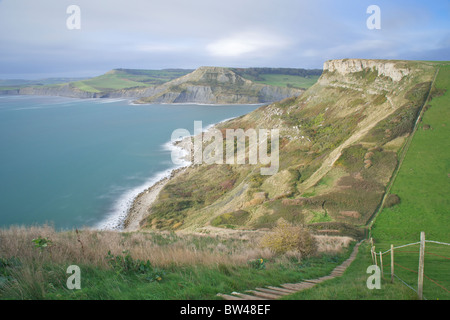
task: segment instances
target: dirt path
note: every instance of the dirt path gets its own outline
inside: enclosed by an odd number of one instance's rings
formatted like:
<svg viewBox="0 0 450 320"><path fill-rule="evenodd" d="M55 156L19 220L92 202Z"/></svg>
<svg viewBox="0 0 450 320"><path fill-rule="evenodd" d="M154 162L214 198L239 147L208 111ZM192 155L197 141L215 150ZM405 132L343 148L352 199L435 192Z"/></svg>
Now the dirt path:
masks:
<svg viewBox="0 0 450 320"><path fill-rule="evenodd" d="M264 288L257 288L253 290L247 290L245 294L244 293L234 292L229 295L220 293L216 295L226 300L276 300L283 296L291 294L314 287L316 284L341 276L345 272L347 268L355 259L361 242L358 242L355 246L349 258L340 265L335 268L329 275L315 279L307 280L297 283L289 283L283 284L278 287L269 286Z"/></svg>

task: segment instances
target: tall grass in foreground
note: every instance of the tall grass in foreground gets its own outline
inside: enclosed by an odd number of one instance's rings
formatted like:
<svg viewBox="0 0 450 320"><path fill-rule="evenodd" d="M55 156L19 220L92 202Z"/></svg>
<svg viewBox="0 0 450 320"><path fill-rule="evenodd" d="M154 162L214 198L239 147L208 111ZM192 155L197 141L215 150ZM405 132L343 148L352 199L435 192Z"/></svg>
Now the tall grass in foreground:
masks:
<svg viewBox="0 0 450 320"><path fill-rule="evenodd" d="M328 273L342 260L352 239L348 238L317 236L319 252L316 257L308 258L295 254L275 255L272 251L259 247L261 233L245 232L218 236L164 232L145 232L127 233L89 230L58 232L48 225L40 227L16 227L0 230L0 299L194 299L215 298L217 293L248 289L263 285L277 285L284 282L297 281L305 277L318 276ZM82 271L82 290L69 291L66 286L68 276L66 272L68 265L78 265ZM149 265L139 265L139 261L149 261ZM125 272L130 266L138 272ZM139 272L141 266L145 273ZM114 268L122 265L126 268Z"/></svg>

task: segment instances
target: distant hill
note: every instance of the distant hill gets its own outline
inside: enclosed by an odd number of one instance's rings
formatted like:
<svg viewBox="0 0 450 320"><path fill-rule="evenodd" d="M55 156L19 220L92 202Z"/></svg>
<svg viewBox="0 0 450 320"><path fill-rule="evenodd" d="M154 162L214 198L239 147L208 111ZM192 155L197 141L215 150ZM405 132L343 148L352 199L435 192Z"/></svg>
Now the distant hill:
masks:
<svg viewBox="0 0 450 320"><path fill-rule="evenodd" d="M84 91L103 93L119 90L160 85L185 75L193 71L194 70L176 69L152 70L126 69L115 69L108 72L103 75L86 80L75 82L72 84L77 88Z"/></svg>
<svg viewBox="0 0 450 320"><path fill-rule="evenodd" d="M202 67L196 70L186 69L144 70L138 69L115 69L94 78L46 81L37 82L24 80L19 82L15 81L8 81L0 82L0 94L17 95L49 95L82 98L136 98L138 103L152 103L156 102L175 103L187 102L192 103L263 103L276 101L291 96L297 96L316 81L321 70L314 70L279 68L254 68L242 69L207 67ZM230 81L219 81L215 78L224 75Z"/></svg>
<svg viewBox="0 0 450 320"><path fill-rule="evenodd" d="M17 89L28 86L42 86L58 84L79 81L88 79L86 78L45 78L43 79L34 80L16 79L0 79L0 90L8 90Z"/></svg>
<svg viewBox="0 0 450 320"><path fill-rule="evenodd" d="M284 98L301 95L304 89L279 86L256 83L250 80L244 78L229 68L213 67L200 67L192 73L166 83L156 88L155 93L151 96L139 99L138 103L185 103L232 104L265 103L284 99Z"/></svg>

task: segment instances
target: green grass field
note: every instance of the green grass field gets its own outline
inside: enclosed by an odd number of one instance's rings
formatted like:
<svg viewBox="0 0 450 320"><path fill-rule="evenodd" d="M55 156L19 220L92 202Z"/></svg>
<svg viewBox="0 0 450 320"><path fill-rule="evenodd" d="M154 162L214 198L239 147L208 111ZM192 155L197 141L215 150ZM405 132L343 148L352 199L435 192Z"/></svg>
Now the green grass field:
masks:
<svg viewBox="0 0 450 320"><path fill-rule="evenodd" d="M416 299L414 292L397 281L392 284L390 282L390 276L386 274L381 281L381 289L367 289L367 280L370 274L366 273L367 269L372 263L370 252L370 248L366 242L360 245L358 256L341 277L338 277L324 282L317 285L311 289L299 292L295 294L283 297L283 300L407 300Z"/></svg>
<svg viewBox="0 0 450 320"><path fill-rule="evenodd" d="M450 243L450 234L449 230L450 222L450 139L450 65L441 67L435 84L436 88L447 89L446 94L434 98L429 102L430 108L426 111L391 190L391 193L396 194L400 197L401 203L391 208L385 208L378 217L373 229L373 237L378 241L389 241L393 240L405 242L418 241L420 232L425 230L426 238Z"/></svg>
<svg viewBox="0 0 450 320"><path fill-rule="evenodd" d="M87 80L80 81L73 83L77 88L84 91L93 92L98 92L112 90L117 90L135 87L143 87L147 86L145 83L133 81L124 77L125 75L114 73L108 73L103 75Z"/></svg>
<svg viewBox="0 0 450 320"><path fill-rule="evenodd" d="M319 76L316 75L304 77L291 75L275 74L265 74L260 76L265 80L255 80L256 83L278 86L283 87L308 88L317 82Z"/></svg>
<svg viewBox="0 0 450 320"><path fill-rule="evenodd" d="M160 281L147 281L145 275L129 274L119 274L112 270L100 270L90 266L80 267L83 271L83 289L70 291L62 287L55 290L47 288L47 294L41 298L50 299L115 299L122 300L126 299L175 300L220 300L216 293L230 293L234 291L243 291L262 286L277 285L284 283L297 281L328 274L342 259L326 256L319 258L308 259L298 264L285 265L267 261L266 268L260 270L250 266L233 266L219 265L214 267L208 266L176 266L160 269L163 273ZM63 273L62 267L56 267L56 272Z"/></svg>
<svg viewBox="0 0 450 320"><path fill-rule="evenodd" d="M156 70L117 69L115 69L100 76L85 80L70 83L75 87L82 91L98 93L103 92L140 87L147 87L153 85L159 85L187 74L193 70L176 69Z"/></svg>
<svg viewBox="0 0 450 320"><path fill-rule="evenodd" d="M398 195L401 200L400 204L382 210L375 222L372 229L376 253L388 251L391 244L397 246L420 241L420 231L425 231L426 239L448 243L450 242L449 228L450 224L450 139L450 66L447 62L441 67L435 83L436 92L446 92L442 95L434 97L429 103L430 107L426 111L390 192ZM383 265L384 277L380 290L369 290L366 285L367 278L366 269L373 264L368 243L361 245L358 256L342 277L327 281L309 290L307 290L284 298L293 300L320 299L337 299L364 300L379 299L383 300L398 299L417 299L417 294L394 277L394 284L390 284L390 253L383 255ZM441 299L450 300L450 246L426 243L425 250L424 282L423 293L425 298L430 300ZM417 275L419 256L419 246L415 245L394 250L395 274L415 290L417 290Z"/></svg>
<svg viewBox="0 0 450 320"><path fill-rule="evenodd" d="M433 98L429 103L429 107L426 111L411 144L391 190L391 194L397 194L400 198L400 204L390 208L385 208L378 216L372 230L377 252L389 249L391 243L396 246L419 241L421 231L425 231L426 239L450 244L450 234L449 230L450 222L450 115L450 64L441 66L435 85L437 92L447 90L444 94ZM425 267L424 296L429 299L450 299L450 246L427 243L425 250ZM399 256L395 261L401 265L396 271L404 281L414 287L417 282L417 274L412 271L417 271L418 265L418 245L398 250Z"/></svg>

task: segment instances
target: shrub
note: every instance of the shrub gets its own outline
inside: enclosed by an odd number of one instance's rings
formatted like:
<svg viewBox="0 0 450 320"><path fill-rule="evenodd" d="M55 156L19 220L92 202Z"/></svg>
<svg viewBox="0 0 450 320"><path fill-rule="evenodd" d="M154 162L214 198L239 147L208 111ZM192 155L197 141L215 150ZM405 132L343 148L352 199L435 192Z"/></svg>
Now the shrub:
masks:
<svg viewBox="0 0 450 320"><path fill-rule="evenodd" d="M154 281L160 281L162 280L161 276L165 274L164 271L161 270L152 266L149 260L145 262L138 259L134 260L131 256L128 251L123 251L124 256L116 255L111 254L111 251L108 251L106 258L108 262L112 269L116 271L117 274L131 274L144 275L145 279L151 282Z"/></svg>
<svg viewBox="0 0 450 320"><path fill-rule="evenodd" d="M262 259L254 259L256 260L252 260L248 261L248 265L252 268L257 270L261 270L266 268L265 263L266 262Z"/></svg>
<svg viewBox="0 0 450 320"><path fill-rule="evenodd" d="M260 244L263 248L267 248L274 252L274 253L281 254L291 251L298 251L303 256L309 256L315 254L317 251L317 244L315 239L307 229L301 226L295 226L289 223L285 219L280 219L273 231L262 238Z"/></svg>
<svg viewBox="0 0 450 320"><path fill-rule="evenodd" d="M229 225L230 226L240 226L244 225L247 221L249 219L250 215L247 211L241 210L223 214L215 218L211 221L211 224L216 227Z"/></svg>
<svg viewBox="0 0 450 320"><path fill-rule="evenodd" d="M400 199L398 195L394 194L389 194L385 202L384 207L389 208L394 206L400 203Z"/></svg>
<svg viewBox="0 0 450 320"><path fill-rule="evenodd" d="M32 241L35 245L35 248L37 248L41 250L45 249L45 248L53 246L52 245L52 240L51 240L47 237L45 238L39 237L37 238L32 240Z"/></svg>

